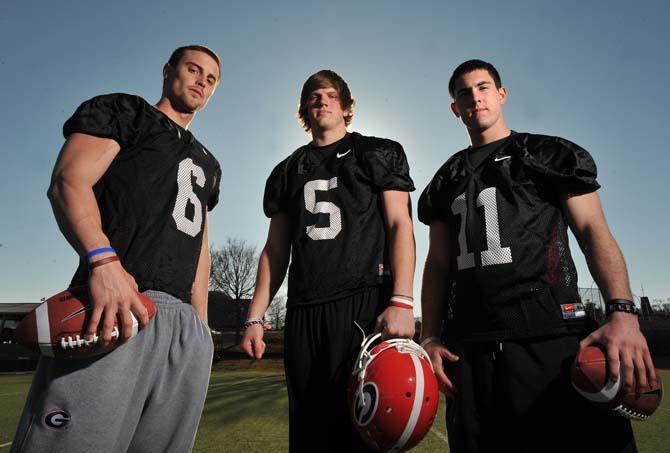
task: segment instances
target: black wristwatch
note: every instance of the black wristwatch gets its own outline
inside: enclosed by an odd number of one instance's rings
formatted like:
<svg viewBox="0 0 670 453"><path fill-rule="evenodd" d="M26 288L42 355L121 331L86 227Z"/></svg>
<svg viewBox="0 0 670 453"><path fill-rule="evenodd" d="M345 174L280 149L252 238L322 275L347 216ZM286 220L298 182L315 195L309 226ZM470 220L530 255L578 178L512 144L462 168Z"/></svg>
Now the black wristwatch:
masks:
<svg viewBox="0 0 670 453"><path fill-rule="evenodd" d="M606 310L606 314L609 315L614 312L623 312L632 314L639 315L639 310L632 301L627 300L623 299L613 299L606 302L605 306Z"/></svg>

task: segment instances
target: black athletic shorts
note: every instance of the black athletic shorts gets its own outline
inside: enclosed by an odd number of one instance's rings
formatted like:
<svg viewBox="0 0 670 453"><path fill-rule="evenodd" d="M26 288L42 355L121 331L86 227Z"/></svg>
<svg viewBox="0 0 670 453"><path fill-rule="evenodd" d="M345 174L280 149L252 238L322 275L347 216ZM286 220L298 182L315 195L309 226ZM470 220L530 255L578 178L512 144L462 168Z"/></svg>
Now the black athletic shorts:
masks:
<svg viewBox="0 0 670 453"><path fill-rule="evenodd" d="M358 437L349 415L347 389L354 363L364 337L354 321L362 327L367 335L373 333L376 317L387 307L390 293L377 287L371 287L347 297L323 303L290 307L287 312L285 328L285 368L289 400L289 449L291 453L302 452L365 452L369 451Z"/></svg>
<svg viewBox="0 0 670 453"><path fill-rule="evenodd" d="M445 372L456 387L456 399L447 404L446 416L450 451L456 453L513 452L518 453L528 452L615 453L637 451L630 422L625 418L595 409L572 388L569 375L570 366L578 350L579 336L562 336L534 340L491 342L457 342L446 346L460 357L459 361L445 365Z"/></svg>

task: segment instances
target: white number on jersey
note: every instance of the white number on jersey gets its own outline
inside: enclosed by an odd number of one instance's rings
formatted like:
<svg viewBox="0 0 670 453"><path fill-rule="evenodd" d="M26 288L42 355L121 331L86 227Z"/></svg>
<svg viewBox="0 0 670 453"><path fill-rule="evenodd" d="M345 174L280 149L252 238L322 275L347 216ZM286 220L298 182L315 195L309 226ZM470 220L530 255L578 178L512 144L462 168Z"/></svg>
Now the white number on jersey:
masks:
<svg viewBox="0 0 670 453"><path fill-rule="evenodd" d="M178 169L177 177L178 191L172 216L176 223L177 229L193 237L194 237L202 230L202 205L199 199L193 190L192 180L195 176L195 183L201 188L205 186L206 178L203 169L199 166L193 163L192 158L186 158L180 162ZM194 213L192 221L186 217L186 211L189 201L194 207Z"/></svg>
<svg viewBox="0 0 670 453"><path fill-rule="evenodd" d="M501 247L500 228L498 214L496 192L496 187L490 187L481 191L477 197L477 207L484 207L485 229L487 245L487 250L481 251L481 261L483 266L512 263L511 247ZM465 193L461 193L452 203L451 208L454 215L459 215L461 220L458 239L460 254L457 258L457 266L459 270L467 269L475 266L474 254L468 251L467 236L466 237L467 206Z"/></svg>
<svg viewBox="0 0 670 453"><path fill-rule="evenodd" d="M468 251L466 232L466 225L467 209L465 193L461 193L452 203L451 208L453 213L460 216L461 221L458 239L460 254L457 258L457 265L459 270L473 267L475 265L474 254Z"/></svg>
<svg viewBox="0 0 670 453"><path fill-rule="evenodd" d="M337 188L337 176L328 180L315 180L307 182L304 187L304 198L306 210L314 214L329 214L329 226L325 227L319 227L312 225L306 227L306 233L312 240L325 240L335 238L342 229L340 208L331 202L316 202L316 191L326 191Z"/></svg>

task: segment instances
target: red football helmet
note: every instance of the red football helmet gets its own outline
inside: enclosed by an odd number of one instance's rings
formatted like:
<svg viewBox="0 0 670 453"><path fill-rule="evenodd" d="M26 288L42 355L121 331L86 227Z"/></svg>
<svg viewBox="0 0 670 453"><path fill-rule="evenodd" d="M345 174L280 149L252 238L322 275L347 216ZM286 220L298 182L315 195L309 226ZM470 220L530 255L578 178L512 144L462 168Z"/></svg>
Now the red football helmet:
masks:
<svg viewBox="0 0 670 453"><path fill-rule="evenodd" d="M380 452L400 452L412 448L422 440L432 425L439 403L438 386L430 359L423 348L410 339L394 339L383 341L372 348L372 344L382 335L376 334L365 338L354 368L349 393L350 412L354 426L367 445Z"/></svg>

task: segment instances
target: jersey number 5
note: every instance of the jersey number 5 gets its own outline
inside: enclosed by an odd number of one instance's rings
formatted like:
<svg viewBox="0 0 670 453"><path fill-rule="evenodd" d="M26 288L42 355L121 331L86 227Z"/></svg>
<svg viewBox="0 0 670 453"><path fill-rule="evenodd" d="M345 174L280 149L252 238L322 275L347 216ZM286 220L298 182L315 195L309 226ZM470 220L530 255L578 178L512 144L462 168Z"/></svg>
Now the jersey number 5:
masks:
<svg viewBox="0 0 670 453"><path fill-rule="evenodd" d="M511 247L501 247L500 232L500 227L497 208L496 187L490 187L481 191L477 197L477 207L484 207L485 229L487 245L487 250L481 251L481 260L482 266L511 263L512 259ZM468 206L466 202L466 194L463 193L454 199L451 205L451 209L454 215L459 215L461 220L458 238L460 253L457 259L457 266L459 270L471 268L475 266L474 254L468 251L466 228Z"/></svg>
<svg viewBox="0 0 670 453"><path fill-rule="evenodd" d="M206 178L203 169L199 166L193 163L192 158L186 158L180 162L178 169L177 178L178 191L172 216L176 223L177 229L193 237L194 237L201 231L202 225L202 205L198 197L193 190L193 181L201 188L205 187ZM186 216L189 203L193 205L194 210L192 220Z"/></svg>
<svg viewBox="0 0 670 453"><path fill-rule="evenodd" d="M304 187L304 198L306 210L313 214L329 214L329 226L325 227L318 227L314 224L306 227L306 233L312 240L325 240L335 238L342 229L341 222L341 213L340 208L333 203L324 201L316 202L316 191L326 191L337 188L337 176L328 180L315 180L307 182Z"/></svg>

